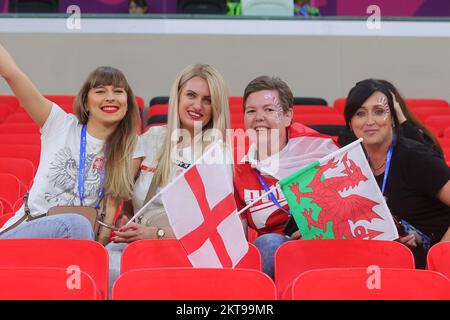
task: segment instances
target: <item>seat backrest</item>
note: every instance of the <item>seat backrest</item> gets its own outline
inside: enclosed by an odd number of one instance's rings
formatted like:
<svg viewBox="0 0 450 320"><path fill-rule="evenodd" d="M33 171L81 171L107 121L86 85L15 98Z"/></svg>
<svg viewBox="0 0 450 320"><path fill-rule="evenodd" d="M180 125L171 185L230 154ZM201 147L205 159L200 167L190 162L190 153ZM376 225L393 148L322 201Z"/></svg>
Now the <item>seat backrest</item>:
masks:
<svg viewBox="0 0 450 320"><path fill-rule="evenodd" d="M177 0L177 13L186 14L227 14L227 5L226 0Z"/></svg>
<svg viewBox="0 0 450 320"><path fill-rule="evenodd" d="M153 104L148 110L148 116L149 120L152 116L159 115L168 115L168 104Z"/></svg>
<svg viewBox="0 0 450 320"><path fill-rule="evenodd" d="M345 114L344 113L346 102L346 98L338 98L334 100L333 104L333 108L341 114Z"/></svg>
<svg viewBox="0 0 450 320"><path fill-rule="evenodd" d="M8 268L0 267L0 300L93 300L97 299L97 289L94 282L90 276L81 270L75 270L64 268L41 268L37 267L31 268Z"/></svg>
<svg viewBox="0 0 450 320"><path fill-rule="evenodd" d="M417 98L419 99L412 98L408 98L410 99L405 99L405 102L408 108L423 107L439 107L450 108L449 104L446 100L442 99L437 99Z"/></svg>
<svg viewBox="0 0 450 320"><path fill-rule="evenodd" d="M281 245L275 253L275 263L274 267L275 281L280 297L286 289L298 275L309 270L325 268L363 268L373 265L388 268L415 268L413 255L409 249L404 245L394 241L374 240L336 240L309 240L289 241Z"/></svg>
<svg viewBox="0 0 450 320"><path fill-rule="evenodd" d="M13 175L19 179L25 186L28 190L31 186L35 175L36 169L32 162L30 160L19 158L0 158L0 173L8 173ZM0 133L0 142L2 136Z"/></svg>
<svg viewBox="0 0 450 320"><path fill-rule="evenodd" d="M6 214L0 215L0 228L11 218L14 216L14 213L8 213L10 214ZM2 206L3 205L1 201L0 202L0 206ZM4 211L3 211L4 213L6 212Z"/></svg>
<svg viewBox="0 0 450 320"><path fill-rule="evenodd" d="M243 107L243 97L241 96L229 96L229 107L230 113L242 113L244 112Z"/></svg>
<svg viewBox="0 0 450 320"><path fill-rule="evenodd" d="M30 160L37 169L40 161L40 145L34 145L18 144L14 145L10 144L0 144L0 157L15 158L22 158Z"/></svg>
<svg viewBox="0 0 450 320"><path fill-rule="evenodd" d="M186 253L181 244L177 239L165 239L161 240L150 239L135 241L126 246L121 259L121 274L135 269L154 268L187 267L192 267L191 263L187 257ZM249 251L234 268L239 268L261 270L261 258L258 250L254 245L249 243Z"/></svg>
<svg viewBox="0 0 450 320"><path fill-rule="evenodd" d="M45 95L46 98L51 101L59 105L69 105L73 106L74 100L75 102L75 95Z"/></svg>
<svg viewBox="0 0 450 320"><path fill-rule="evenodd" d="M9 203L11 202L7 200L0 197L0 201L1 205L3 208L3 215L10 215L14 213L12 212L15 212L13 208L13 204ZM7 221L8 220L0 220L4 222L3 223Z"/></svg>
<svg viewBox="0 0 450 320"><path fill-rule="evenodd" d="M446 138L450 138L450 127L446 127L448 128L444 129L443 137Z"/></svg>
<svg viewBox="0 0 450 320"><path fill-rule="evenodd" d="M424 124L427 118L431 116L442 115L450 115L450 106L449 108L435 107L417 107L413 109L411 109L411 110L415 117L423 124Z"/></svg>
<svg viewBox="0 0 450 320"><path fill-rule="evenodd" d="M169 96L155 96L157 97L153 97L150 101L149 106L150 107L156 104L168 104L169 102Z"/></svg>
<svg viewBox="0 0 450 320"><path fill-rule="evenodd" d="M241 0L241 8L242 15L255 15L278 16L294 16L294 6L293 1L289 0Z"/></svg>
<svg viewBox="0 0 450 320"><path fill-rule="evenodd" d="M321 98L309 97L294 97L294 100L293 104L296 105L320 105L327 106L328 104L328 103L325 99Z"/></svg>
<svg viewBox="0 0 450 320"><path fill-rule="evenodd" d="M4 123L0 125L0 133L15 134L40 134L40 129L38 125L34 123L25 123L27 124L19 123L14 123L10 124L8 123Z"/></svg>
<svg viewBox="0 0 450 320"><path fill-rule="evenodd" d="M446 128L450 127L450 114L448 115L435 115L427 117L425 121L425 126L430 129L435 133L437 137L443 137L444 135L444 130L446 130Z"/></svg>
<svg viewBox="0 0 450 320"><path fill-rule="evenodd" d="M341 114L337 112L334 108L326 106L320 105L293 105L293 111L294 115L297 114L315 114L326 115L330 114L342 116Z"/></svg>
<svg viewBox="0 0 450 320"><path fill-rule="evenodd" d="M107 297L108 291L108 254L105 248L99 243L95 241L72 239L2 239L0 242L0 267L42 267L65 268L74 265L91 276L102 295L103 300Z"/></svg>
<svg viewBox="0 0 450 320"><path fill-rule="evenodd" d="M41 138L40 134L36 133L23 134L13 133L0 133L0 140L1 144L23 144L36 145L40 145L41 143Z"/></svg>
<svg viewBox="0 0 450 320"><path fill-rule="evenodd" d="M427 254L427 269L439 272L443 274L450 279L450 242L440 242L436 244L431 247Z"/></svg>
<svg viewBox="0 0 450 320"><path fill-rule="evenodd" d="M298 113L294 113L293 118L294 121L306 125L332 124L337 125L345 125L345 120L343 116L339 114L316 114L297 112Z"/></svg>
<svg viewBox="0 0 450 320"><path fill-rule="evenodd" d="M26 193L27 189L25 185L14 175L9 173L0 173L0 198L2 198L9 202L12 205L20 198Z"/></svg>
<svg viewBox="0 0 450 320"><path fill-rule="evenodd" d="M13 109L10 110L13 111L17 109L20 105L19 101L15 96L7 95L0 95L0 104L4 104L9 106Z"/></svg>
<svg viewBox="0 0 450 320"><path fill-rule="evenodd" d="M419 300L450 299L450 281L439 273L426 270L387 268L378 268L352 268L322 269L307 271L296 278L292 286L292 298L298 300L316 300L320 299L327 300Z"/></svg>
<svg viewBox="0 0 450 320"><path fill-rule="evenodd" d="M147 269L133 270L120 275L113 286L112 293L112 298L116 300L142 300L144 299L155 300L273 300L276 298L275 287L271 278L259 271L247 269L235 269L195 268L156 268L154 269Z"/></svg>

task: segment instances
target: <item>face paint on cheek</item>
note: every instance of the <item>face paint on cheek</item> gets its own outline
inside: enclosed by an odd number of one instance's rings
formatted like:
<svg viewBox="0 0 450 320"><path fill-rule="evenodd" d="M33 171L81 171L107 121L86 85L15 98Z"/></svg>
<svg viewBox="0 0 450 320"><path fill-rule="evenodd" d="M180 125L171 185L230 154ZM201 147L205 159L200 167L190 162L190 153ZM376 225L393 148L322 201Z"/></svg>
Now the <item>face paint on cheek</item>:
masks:
<svg viewBox="0 0 450 320"><path fill-rule="evenodd" d="M280 123L282 122L282 117L284 114L283 109L280 102L278 98L273 96L270 94L266 94L265 96L264 94L264 99L269 100L272 105L272 106L275 110L276 115L275 120Z"/></svg>
<svg viewBox="0 0 450 320"><path fill-rule="evenodd" d="M389 104L388 106L387 99L384 97L380 97L378 103L383 107L384 111L383 117L383 121L385 121L387 120L390 113Z"/></svg>

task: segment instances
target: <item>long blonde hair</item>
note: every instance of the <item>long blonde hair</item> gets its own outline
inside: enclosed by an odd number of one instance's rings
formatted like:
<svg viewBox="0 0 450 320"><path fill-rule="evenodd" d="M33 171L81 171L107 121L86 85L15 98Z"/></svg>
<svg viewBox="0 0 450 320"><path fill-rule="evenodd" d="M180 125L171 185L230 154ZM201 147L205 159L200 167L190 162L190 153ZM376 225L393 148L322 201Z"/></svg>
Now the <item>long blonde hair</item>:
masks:
<svg viewBox="0 0 450 320"><path fill-rule="evenodd" d="M120 122L115 130L108 138L106 142L105 148L106 170L104 184L105 194L116 198L129 199L132 194L132 188L134 182L131 171L131 164L133 151L137 140L137 126L139 118L138 107L136 103L134 94L125 77L121 71L114 67L97 67L87 78L75 99L74 106L75 113L81 124L87 124L89 117L87 102L89 89L96 87L110 85L117 87L124 88L127 94L127 110L125 116Z"/></svg>
<svg viewBox="0 0 450 320"><path fill-rule="evenodd" d="M188 81L195 77L200 77L207 82L210 92L211 98L212 118L208 124L202 128L202 133L203 151L219 139L226 141L226 131L230 126L230 118L228 102L228 95L224 80L220 73L210 65L202 64L193 64L185 68L177 77L173 85L170 93L167 132L164 144L157 158L158 164L153 179L156 186L165 186L169 181L171 173L172 163L172 151L176 149L178 141L173 141L171 136L174 131L180 129L179 106L180 93ZM213 136L206 138L205 133L205 129L215 129L221 133L222 137Z"/></svg>

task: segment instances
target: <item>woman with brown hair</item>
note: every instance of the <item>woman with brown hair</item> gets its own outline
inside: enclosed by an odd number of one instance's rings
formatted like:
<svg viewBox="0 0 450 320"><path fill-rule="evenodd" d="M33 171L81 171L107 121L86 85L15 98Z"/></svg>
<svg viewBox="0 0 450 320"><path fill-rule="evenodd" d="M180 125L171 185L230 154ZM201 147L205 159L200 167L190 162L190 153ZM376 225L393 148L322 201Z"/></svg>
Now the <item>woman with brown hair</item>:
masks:
<svg viewBox="0 0 450 320"><path fill-rule="evenodd" d="M67 114L58 105L47 99L41 94L26 75L21 71L7 51L0 44L0 74L6 81L29 115L41 128L41 157L33 185L29 192L28 200L0 230L0 239L9 238L66 238L93 239L97 236L100 242L107 244L109 237L110 229L100 228L100 235L94 235L92 225L84 216L77 214L61 214L50 216L44 215L50 208L56 206L87 206L105 209L103 223L111 224L115 213L114 208L121 199L129 199L132 193L133 179L131 172L132 155L135 148L138 116L134 95L124 75L117 69L110 67L98 67L88 77L77 96L74 105L76 115Z"/></svg>

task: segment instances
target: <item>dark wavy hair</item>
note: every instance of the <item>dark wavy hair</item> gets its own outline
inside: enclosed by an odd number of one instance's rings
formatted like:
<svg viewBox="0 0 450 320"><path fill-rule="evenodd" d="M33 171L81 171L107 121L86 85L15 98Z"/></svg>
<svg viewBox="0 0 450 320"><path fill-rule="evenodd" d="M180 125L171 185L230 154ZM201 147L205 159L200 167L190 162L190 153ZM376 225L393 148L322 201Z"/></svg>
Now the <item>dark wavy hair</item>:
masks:
<svg viewBox="0 0 450 320"><path fill-rule="evenodd" d="M443 151L438 140L434 134L427 128L422 124L420 122L408 108L405 99L401 95L398 90L393 84L386 80L378 79L378 81L386 86L395 97L400 106L403 113L405 117L408 121L419 129L422 133L425 139L431 142L434 148L443 156Z"/></svg>
<svg viewBox="0 0 450 320"><path fill-rule="evenodd" d="M351 89L347 97L346 102L344 113L345 120L346 124L347 133L347 139L352 141L357 139L356 138L350 128L350 122L352 118L357 111L372 94L376 92L380 92L384 94L387 98L389 108L394 124L394 132L398 137L400 133L399 128L399 123L398 118L395 111L392 97L390 91L386 85L379 81L374 79L367 79L359 82ZM343 142L339 142L342 144L347 144Z"/></svg>

